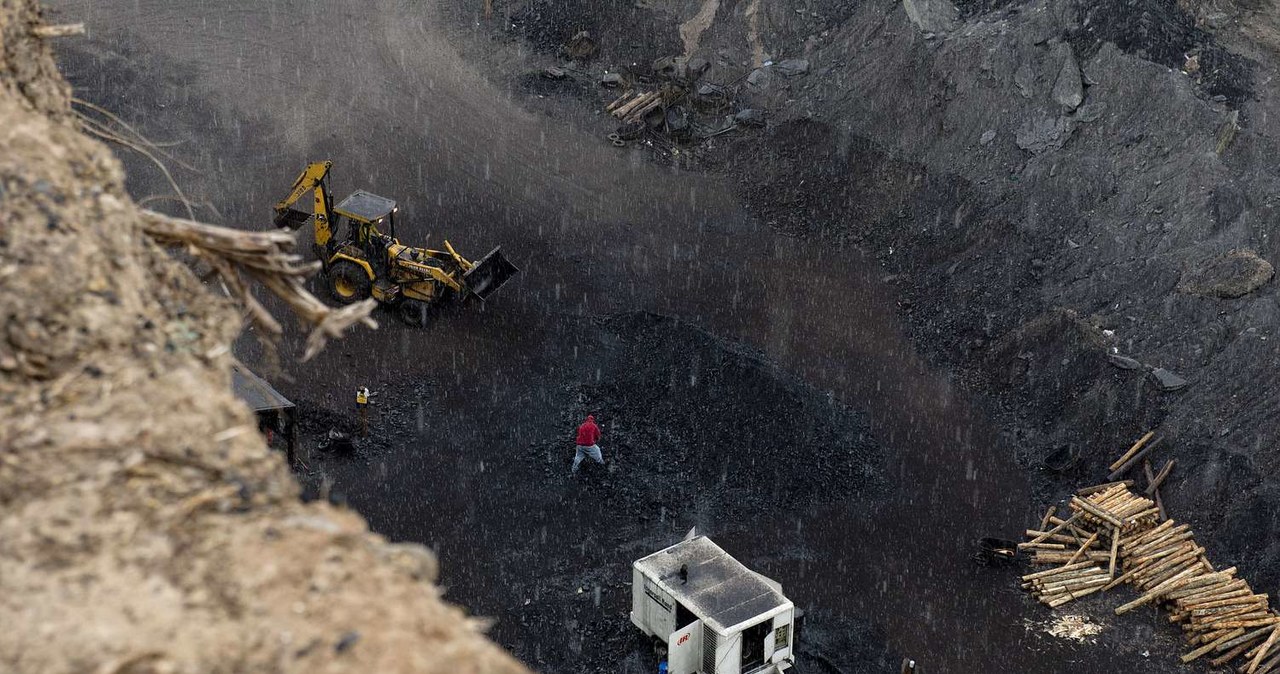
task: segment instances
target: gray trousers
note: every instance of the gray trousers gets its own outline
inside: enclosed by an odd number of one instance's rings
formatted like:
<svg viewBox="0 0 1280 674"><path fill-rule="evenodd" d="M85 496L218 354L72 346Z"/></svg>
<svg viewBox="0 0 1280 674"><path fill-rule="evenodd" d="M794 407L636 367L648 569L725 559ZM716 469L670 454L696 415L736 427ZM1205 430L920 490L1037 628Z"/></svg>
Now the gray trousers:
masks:
<svg viewBox="0 0 1280 674"><path fill-rule="evenodd" d="M577 445L574 459L572 465L572 472L576 473L582 460L588 456L598 463L604 464L601 450L598 445L582 446L584 445Z"/></svg>

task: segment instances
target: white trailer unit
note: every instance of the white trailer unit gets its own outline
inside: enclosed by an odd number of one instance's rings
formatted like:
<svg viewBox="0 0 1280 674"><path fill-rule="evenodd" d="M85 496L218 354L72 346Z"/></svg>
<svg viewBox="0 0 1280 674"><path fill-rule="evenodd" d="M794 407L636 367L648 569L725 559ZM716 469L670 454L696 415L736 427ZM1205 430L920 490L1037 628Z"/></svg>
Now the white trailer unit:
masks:
<svg viewBox="0 0 1280 674"><path fill-rule="evenodd" d="M667 643L669 674L779 674L793 669L796 607L783 595L779 584L745 567L705 536L696 536L634 562L632 622L645 633Z"/></svg>

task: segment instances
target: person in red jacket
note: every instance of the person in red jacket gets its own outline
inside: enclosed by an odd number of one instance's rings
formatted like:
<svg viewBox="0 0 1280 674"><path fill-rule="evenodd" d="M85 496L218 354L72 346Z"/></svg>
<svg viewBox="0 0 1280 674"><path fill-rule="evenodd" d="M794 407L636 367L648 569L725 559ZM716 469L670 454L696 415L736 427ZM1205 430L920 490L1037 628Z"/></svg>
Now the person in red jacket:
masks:
<svg viewBox="0 0 1280 674"><path fill-rule="evenodd" d="M593 415L588 415L587 419L577 428L576 443L576 451L572 466L571 474L576 474L583 459L588 456L598 463L603 465L604 461L598 443L601 433Z"/></svg>

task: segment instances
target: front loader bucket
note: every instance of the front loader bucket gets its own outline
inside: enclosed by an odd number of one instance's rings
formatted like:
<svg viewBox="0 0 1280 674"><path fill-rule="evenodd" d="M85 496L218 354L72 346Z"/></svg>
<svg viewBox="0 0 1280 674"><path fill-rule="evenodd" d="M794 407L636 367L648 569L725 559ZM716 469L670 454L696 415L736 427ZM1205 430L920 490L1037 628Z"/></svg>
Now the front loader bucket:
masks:
<svg viewBox="0 0 1280 674"><path fill-rule="evenodd" d="M297 209L290 208L276 214L274 221L275 226L280 229L287 229L291 231L295 231L308 223L313 215Z"/></svg>
<svg viewBox="0 0 1280 674"><path fill-rule="evenodd" d="M483 300L490 296L499 289L513 276L520 270L516 267L501 254L498 246L464 274L463 284L471 294Z"/></svg>

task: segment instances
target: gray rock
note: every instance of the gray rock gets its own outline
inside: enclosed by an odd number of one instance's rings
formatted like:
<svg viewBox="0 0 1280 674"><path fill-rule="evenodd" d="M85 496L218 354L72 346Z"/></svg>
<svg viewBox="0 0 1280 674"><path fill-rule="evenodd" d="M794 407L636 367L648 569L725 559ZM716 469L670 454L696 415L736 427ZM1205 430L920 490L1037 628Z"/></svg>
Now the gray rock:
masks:
<svg viewBox="0 0 1280 674"><path fill-rule="evenodd" d="M752 109L744 109L735 114L733 118L733 122L746 126L764 126L766 116L764 111L760 109Z"/></svg>
<svg viewBox="0 0 1280 674"><path fill-rule="evenodd" d="M769 86L771 78L769 72L766 68L757 68L748 75L746 82L749 87L756 90L764 90Z"/></svg>
<svg viewBox="0 0 1280 674"><path fill-rule="evenodd" d="M1220 229L1234 222L1246 209L1248 205L1247 195L1239 189L1230 184L1223 184L1214 188L1210 196L1209 203L1212 210L1215 225Z"/></svg>
<svg viewBox="0 0 1280 674"><path fill-rule="evenodd" d="M1037 154L1061 148L1068 140L1075 128L1074 123L1070 118L1063 116L1053 118L1045 117L1029 120L1020 127L1016 133L1015 138L1017 145L1024 150Z"/></svg>
<svg viewBox="0 0 1280 674"><path fill-rule="evenodd" d="M1054 100L1069 110L1074 110L1083 102L1084 96L1083 85L1080 69L1070 45L1063 43L1056 46L1054 50L1055 55L1062 58L1062 63L1053 87L1052 94Z"/></svg>
<svg viewBox="0 0 1280 674"><path fill-rule="evenodd" d="M1019 93L1025 98L1029 99L1034 96L1034 87L1036 80L1036 75L1034 70L1029 62L1024 61L1016 70L1014 76L1015 83L1019 89Z"/></svg>
<svg viewBox="0 0 1280 674"><path fill-rule="evenodd" d="M1085 104L1079 107L1075 112L1074 118L1076 122L1086 123L1090 123L1100 119L1107 109L1106 103L1099 102Z"/></svg>
<svg viewBox="0 0 1280 674"><path fill-rule="evenodd" d="M1109 354L1108 359L1111 365L1124 370L1133 370L1140 369L1142 366L1138 360L1125 356L1117 354Z"/></svg>
<svg viewBox="0 0 1280 674"><path fill-rule="evenodd" d="M806 73L809 69L809 63L807 59L785 59L774 64L772 68L782 75L788 77Z"/></svg>
<svg viewBox="0 0 1280 674"><path fill-rule="evenodd" d="M980 144L987 145L994 141L997 136L997 132L993 129L989 129L982 134L979 140Z"/></svg>
<svg viewBox="0 0 1280 674"><path fill-rule="evenodd" d="M923 32L941 33L953 30L959 23L959 10L948 0L903 0L903 6L909 19Z"/></svg>
<svg viewBox="0 0 1280 674"><path fill-rule="evenodd" d="M1169 370L1162 368L1154 368L1151 373L1162 391L1177 391L1189 385L1187 380Z"/></svg>
<svg viewBox="0 0 1280 674"><path fill-rule="evenodd" d="M621 86L625 83L623 76L619 73L605 73L600 80L601 85L607 87L617 87Z"/></svg>
<svg viewBox="0 0 1280 674"><path fill-rule="evenodd" d="M709 83L703 83L698 86L697 93L700 96L722 96L727 95L728 91L725 87L717 84Z"/></svg>

